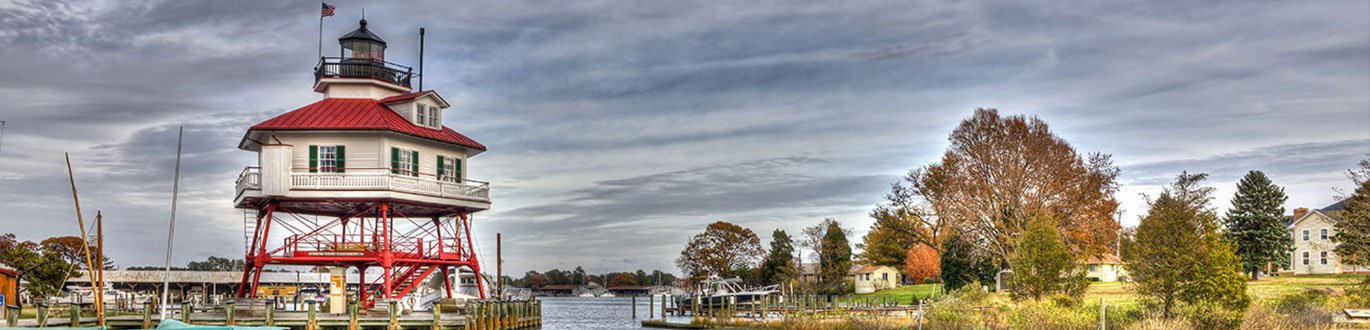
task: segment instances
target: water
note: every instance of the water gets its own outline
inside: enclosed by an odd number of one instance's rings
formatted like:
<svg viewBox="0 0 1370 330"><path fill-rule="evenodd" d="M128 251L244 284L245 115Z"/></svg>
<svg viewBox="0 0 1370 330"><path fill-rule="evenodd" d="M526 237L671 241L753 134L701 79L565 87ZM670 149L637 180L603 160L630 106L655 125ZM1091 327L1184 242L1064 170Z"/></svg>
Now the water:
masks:
<svg viewBox="0 0 1370 330"><path fill-rule="evenodd" d="M642 329L640 321L648 318L648 297L637 297L637 319L632 317L632 297L614 297L592 298L570 297L538 297L543 303L543 330L571 330L588 329L593 330L616 329ZM661 298L657 296L653 307L653 319L660 319ZM672 316L667 318L671 323L688 323L691 317Z"/></svg>

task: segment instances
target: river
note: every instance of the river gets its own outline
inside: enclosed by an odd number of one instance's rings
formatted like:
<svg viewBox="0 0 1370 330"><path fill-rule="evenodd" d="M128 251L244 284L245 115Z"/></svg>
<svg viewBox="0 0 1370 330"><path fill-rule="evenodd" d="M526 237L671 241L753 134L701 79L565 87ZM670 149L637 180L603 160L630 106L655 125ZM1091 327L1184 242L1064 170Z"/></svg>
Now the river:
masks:
<svg viewBox="0 0 1370 330"><path fill-rule="evenodd" d="M538 297L543 303L543 330L578 330L585 329L594 330L617 329L642 329L640 321L647 319L648 311L648 297L637 297L637 318L632 318L632 308L631 297L582 298L578 297ZM654 305L653 317L660 320L660 296ZM669 317L670 322L689 322L689 317L677 317Z"/></svg>

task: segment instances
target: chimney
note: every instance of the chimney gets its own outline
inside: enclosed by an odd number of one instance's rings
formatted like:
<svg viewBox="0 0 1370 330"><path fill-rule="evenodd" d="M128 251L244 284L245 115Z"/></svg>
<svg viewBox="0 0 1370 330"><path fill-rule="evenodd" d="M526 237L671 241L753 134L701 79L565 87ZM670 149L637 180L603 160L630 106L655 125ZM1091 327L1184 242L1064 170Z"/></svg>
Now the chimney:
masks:
<svg viewBox="0 0 1370 330"><path fill-rule="evenodd" d="M1309 209L1305 207L1298 207L1300 208L1295 208L1293 211L1293 220L1296 221L1309 213Z"/></svg>

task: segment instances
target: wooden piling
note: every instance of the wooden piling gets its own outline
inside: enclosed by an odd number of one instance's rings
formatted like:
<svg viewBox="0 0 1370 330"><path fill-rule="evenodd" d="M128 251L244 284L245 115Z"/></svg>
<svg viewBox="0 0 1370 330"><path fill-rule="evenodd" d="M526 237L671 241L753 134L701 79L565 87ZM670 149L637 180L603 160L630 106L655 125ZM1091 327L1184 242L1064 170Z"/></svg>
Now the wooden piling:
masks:
<svg viewBox="0 0 1370 330"><path fill-rule="evenodd" d="M182 318L182 322L187 324L191 324L191 320L190 318L192 311L193 307L190 301L186 300L181 301Z"/></svg>
<svg viewBox="0 0 1370 330"><path fill-rule="evenodd" d="M388 330L399 330L398 321L398 308L397 301L390 301L387 307L388 309L389 319Z"/></svg>
<svg viewBox="0 0 1370 330"><path fill-rule="evenodd" d="M441 306L439 302L435 302L431 305L432 315L432 323L431 330L442 330L441 323Z"/></svg>
<svg viewBox="0 0 1370 330"><path fill-rule="evenodd" d="M225 310L226 316L227 325L231 326L235 325L235 313L236 315L235 306L235 300L229 300L225 302L226 306Z"/></svg>
<svg viewBox="0 0 1370 330"><path fill-rule="evenodd" d="M655 296L649 293L649 304L648 308L649 314L649 319L653 319L654 318L655 304Z"/></svg>
<svg viewBox="0 0 1370 330"><path fill-rule="evenodd" d="M38 308L36 318L37 324L39 328L45 328L47 324L50 314L50 305L45 302L38 304ZM149 322L145 316L145 323ZM143 328L147 328L146 326Z"/></svg>
<svg viewBox="0 0 1370 330"><path fill-rule="evenodd" d="M348 330L358 330L358 321L359 307L357 301L350 299L348 301L347 311L349 317Z"/></svg>
<svg viewBox="0 0 1370 330"><path fill-rule="evenodd" d="M6 314L5 312L7 325L12 328L17 326L18 321L21 309L17 307L13 307L6 305ZM0 305L5 305L3 301L0 301Z"/></svg>
<svg viewBox="0 0 1370 330"><path fill-rule="evenodd" d="M80 315L81 311L80 304L74 303L70 305L69 311L70 327L75 328L80 326Z"/></svg>
<svg viewBox="0 0 1370 330"><path fill-rule="evenodd" d="M274 301L269 301L265 303L265 321L267 326L275 326L274 318L275 310L275 305Z"/></svg>
<svg viewBox="0 0 1370 330"><path fill-rule="evenodd" d="M631 298L631 311L632 319L636 319L636 307L637 295L632 295Z"/></svg>
<svg viewBox="0 0 1370 330"><path fill-rule="evenodd" d="M307 300L306 303L307 313L307 317L306 330L317 330L317 326L316 303L314 300Z"/></svg>

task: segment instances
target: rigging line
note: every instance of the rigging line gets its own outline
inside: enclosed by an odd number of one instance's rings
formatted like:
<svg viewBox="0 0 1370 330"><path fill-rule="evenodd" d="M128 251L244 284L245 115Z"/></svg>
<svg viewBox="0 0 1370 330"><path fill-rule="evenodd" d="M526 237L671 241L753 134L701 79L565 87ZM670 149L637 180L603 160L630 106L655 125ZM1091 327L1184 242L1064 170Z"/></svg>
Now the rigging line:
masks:
<svg viewBox="0 0 1370 330"><path fill-rule="evenodd" d="M0 147L4 146L3 145L3 138L4 128L6 121L0 120Z"/></svg>

